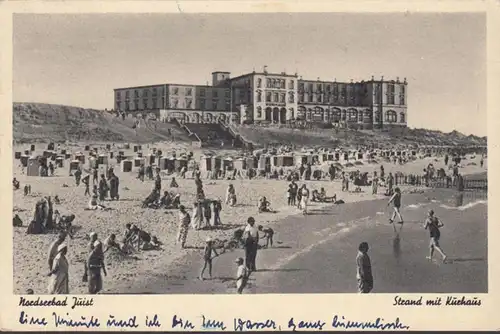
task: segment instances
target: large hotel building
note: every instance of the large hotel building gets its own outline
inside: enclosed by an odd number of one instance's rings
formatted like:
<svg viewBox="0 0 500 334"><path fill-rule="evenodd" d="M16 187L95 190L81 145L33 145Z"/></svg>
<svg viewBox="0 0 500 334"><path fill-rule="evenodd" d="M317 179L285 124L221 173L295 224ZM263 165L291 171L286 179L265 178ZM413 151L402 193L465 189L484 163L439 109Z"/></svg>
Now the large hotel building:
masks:
<svg viewBox="0 0 500 334"><path fill-rule="evenodd" d="M184 123L214 123L219 121L237 123L285 123L295 120L302 120L319 123L335 123L359 129L377 129L396 126L403 127L407 126L407 82L398 80L373 79L359 82L345 82L310 80L304 80L296 75L269 73L265 70L261 72L254 72L231 78L229 72L212 72L212 85L163 84L114 89L114 109L130 113L154 113L162 120L175 118Z"/></svg>

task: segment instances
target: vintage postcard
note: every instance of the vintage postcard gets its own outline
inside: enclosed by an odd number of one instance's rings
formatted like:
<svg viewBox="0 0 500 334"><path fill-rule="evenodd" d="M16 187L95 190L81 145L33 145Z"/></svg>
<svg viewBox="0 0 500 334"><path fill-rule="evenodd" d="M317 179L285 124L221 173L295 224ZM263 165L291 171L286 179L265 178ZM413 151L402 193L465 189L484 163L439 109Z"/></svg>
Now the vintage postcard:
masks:
<svg viewBox="0 0 500 334"><path fill-rule="evenodd" d="M404 2L264 1L74 1L7 1L1 4L0 100L4 113L1 141L4 213L12 211L13 226L2 237L2 300L0 327L7 330L153 330L158 331L355 330L499 329L500 323L494 313L498 300L498 266L495 260L498 232L495 204L499 180L496 176L499 76L498 1Z"/></svg>

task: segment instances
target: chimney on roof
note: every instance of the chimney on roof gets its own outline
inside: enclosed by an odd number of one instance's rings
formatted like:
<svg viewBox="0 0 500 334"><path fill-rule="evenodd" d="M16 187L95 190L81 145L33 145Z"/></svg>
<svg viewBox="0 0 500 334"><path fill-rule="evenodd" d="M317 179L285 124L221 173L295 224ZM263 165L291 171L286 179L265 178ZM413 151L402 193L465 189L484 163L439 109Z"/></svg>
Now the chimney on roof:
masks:
<svg viewBox="0 0 500 334"><path fill-rule="evenodd" d="M371 79L373 82L374 80L374 76L372 74Z"/></svg>
<svg viewBox="0 0 500 334"><path fill-rule="evenodd" d="M407 81L406 76L404 79L404 82L406 85Z"/></svg>
<svg viewBox="0 0 500 334"><path fill-rule="evenodd" d="M334 82L336 82L336 78L334 78Z"/></svg>
<svg viewBox="0 0 500 334"><path fill-rule="evenodd" d="M384 76L381 76L381 81L384 81Z"/></svg>
<svg viewBox="0 0 500 334"><path fill-rule="evenodd" d="M396 82L399 83L400 82L399 77L397 77Z"/></svg>

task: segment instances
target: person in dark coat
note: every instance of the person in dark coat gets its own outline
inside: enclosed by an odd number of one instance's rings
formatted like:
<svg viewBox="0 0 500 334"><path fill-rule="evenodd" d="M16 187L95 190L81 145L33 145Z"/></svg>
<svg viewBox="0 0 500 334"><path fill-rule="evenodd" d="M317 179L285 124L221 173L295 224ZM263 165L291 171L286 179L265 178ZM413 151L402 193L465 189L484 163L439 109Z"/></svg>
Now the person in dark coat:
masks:
<svg viewBox="0 0 500 334"><path fill-rule="evenodd" d="M109 187L104 174L101 174L101 178L99 182L99 186L98 190L99 194L99 199L100 201L104 201L108 194L109 188Z"/></svg>
<svg viewBox="0 0 500 334"><path fill-rule="evenodd" d="M110 196L111 200L119 200L119 178L112 172L109 179Z"/></svg>

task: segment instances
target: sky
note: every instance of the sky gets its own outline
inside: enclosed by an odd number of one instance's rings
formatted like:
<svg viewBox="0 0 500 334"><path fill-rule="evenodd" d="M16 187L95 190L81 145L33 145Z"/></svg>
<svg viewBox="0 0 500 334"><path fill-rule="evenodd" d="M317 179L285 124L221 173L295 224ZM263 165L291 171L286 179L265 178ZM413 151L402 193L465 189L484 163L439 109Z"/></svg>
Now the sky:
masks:
<svg viewBox="0 0 500 334"><path fill-rule="evenodd" d="M408 78L408 123L410 127L436 129L448 132L453 130L483 136L487 134L486 85L486 15L479 13L304 13L170 14L18 14L14 15L13 46L13 98L15 102L42 102L101 109L113 107L113 88L168 83L203 84L211 81L211 73L218 70L231 72L234 77L255 70L260 72L265 64L269 72L297 73L305 79L348 81L370 80L372 76L388 79Z"/></svg>

